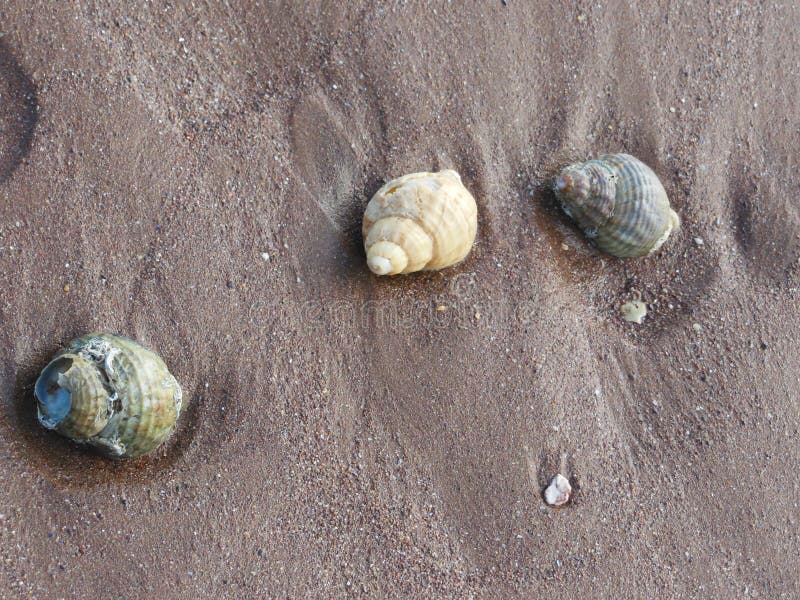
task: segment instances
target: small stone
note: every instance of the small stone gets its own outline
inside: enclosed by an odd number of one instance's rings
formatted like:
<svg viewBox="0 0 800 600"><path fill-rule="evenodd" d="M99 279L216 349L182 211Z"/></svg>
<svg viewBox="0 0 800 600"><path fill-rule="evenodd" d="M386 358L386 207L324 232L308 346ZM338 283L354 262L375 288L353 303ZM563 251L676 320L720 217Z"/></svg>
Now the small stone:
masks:
<svg viewBox="0 0 800 600"><path fill-rule="evenodd" d="M695 237L694 239L694 243L698 246L702 246L704 245L704 241L703 238L699 237Z"/></svg>
<svg viewBox="0 0 800 600"><path fill-rule="evenodd" d="M562 243L561 245L561 249L564 251L568 251L569 250L569 246L565 243Z"/></svg>
<svg viewBox="0 0 800 600"><path fill-rule="evenodd" d="M267 262L270 260L270 254L267 252L263 252L261 255L264 261Z"/></svg>
<svg viewBox="0 0 800 600"><path fill-rule="evenodd" d="M644 319L647 314L647 307L645 303L640 300L633 300L622 305L621 310L624 320L628 322L632 322L638 324L642 324Z"/></svg>
<svg viewBox="0 0 800 600"><path fill-rule="evenodd" d="M561 506L565 504L569 501L572 489L568 479L559 473L552 479L550 484L544 492L545 501L552 506Z"/></svg>
<svg viewBox="0 0 800 600"><path fill-rule="evenodd" d="M698 332L702 331L703 328L701 324L699 323L694 323L693 326L692 325L694 331Z"/></svg>
<svg viewBox="0 0 800 600"><path fill-rule="evenodd" d="M436 311L438 312L442 312L446 311L447 307L444 305L440 305L436 307Z"/></svg>

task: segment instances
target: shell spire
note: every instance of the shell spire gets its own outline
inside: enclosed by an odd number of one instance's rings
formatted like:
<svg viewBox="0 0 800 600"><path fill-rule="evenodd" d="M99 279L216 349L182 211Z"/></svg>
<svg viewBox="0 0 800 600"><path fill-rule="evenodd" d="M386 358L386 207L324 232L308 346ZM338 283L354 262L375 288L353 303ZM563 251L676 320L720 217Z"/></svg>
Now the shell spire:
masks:
<svg viewBox="0 0 800 600"><path fill-rule="evenodd" d="M368 267L377 275L403 274L423 270L436 270L458 263L469 254L477 232L477 206L473 197L463 185L457 172L450 170L444 170L437 173L424 172L409 174L386 183L370 200L364 214L362 227Z"/></svg>
<svg viewBox="0 0 800 600"><path fill-rule="evenodd" d="M634 157L626 154L605 154L597 159L571 165L564 168L554 184L554 191L564 210L600 249L619 257L636 257L645 256L658 250L668 238L671 232L679 228L680 220L677 214L670 206L666 192L656 174L646 165Z"/></svg>

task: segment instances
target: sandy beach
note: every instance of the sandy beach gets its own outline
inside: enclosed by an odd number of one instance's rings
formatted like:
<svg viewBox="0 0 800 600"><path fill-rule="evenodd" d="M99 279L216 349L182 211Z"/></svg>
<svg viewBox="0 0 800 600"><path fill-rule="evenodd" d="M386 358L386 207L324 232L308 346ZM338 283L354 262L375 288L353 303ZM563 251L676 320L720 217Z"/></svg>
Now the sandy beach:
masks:
<svg viewBox="0 0 800 600"><path fill-rule="evenodd" d="M126 2L109 0L69 3L3 0L0 17L0 598L800 598L800 400L800 169L800 4L749 1L665 2L399 1ZM130 461L109 461L39 426L32 384L49 359L71 339L91 331L112 331L134 338L161 355L183 388L186 406L175 435L154 455ZM478 241L464 263L441 271L380 278L365 265L360 219L371 196L387 181L411 171L455 169L478 203ZM620 261L595 249L558 206L550 185L561 166L606 152L630 152L659 175L683 225L657 254ZM563 508L548 507L542 493L557 472L570 479L574 494ZM639 294L649 310L641 326L623 321L619 306Z"/></svg>

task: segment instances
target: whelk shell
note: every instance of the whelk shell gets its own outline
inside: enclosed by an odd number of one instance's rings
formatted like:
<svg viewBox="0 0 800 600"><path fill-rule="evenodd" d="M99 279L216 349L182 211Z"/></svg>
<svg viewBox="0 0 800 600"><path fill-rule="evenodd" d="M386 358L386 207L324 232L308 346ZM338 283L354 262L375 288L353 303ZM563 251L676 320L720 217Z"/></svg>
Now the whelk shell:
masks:
<svg viewBox="0 0 800 600"><path fill-rule="evenodd" d="M599 248L615 256L624 258L645 256L658 250L668 238L671 232L680 227L680 220L677 214L670 206L666 192L656 174L641 161L627 154L605 154L596 159L570 165L563 169L554 186L554 191L564 210Z"/></svg>
<svg viewBox="0 0 800 600"><path fill-rule="evenodd" d="M477 232L477 206L473 197L462 183L459 174L452 170L444 170L437 173L423 172L410 174L391 181L378 190L368 204L363 217L363 234L368 266L372 272L378 275L404 274L422 270L436 270L458 263L466 257L472 248Z"/></svg>
<svg viewBox="0 0 800 600"><path fill-rule="evenodd" d="M149 453L163 443L174 429L182 407L182 390L160 357L131 339L106 333L95 333L74 340L44 368L35 385L39 422L76 442L89 444L111 458L132 458Z"/></svg>

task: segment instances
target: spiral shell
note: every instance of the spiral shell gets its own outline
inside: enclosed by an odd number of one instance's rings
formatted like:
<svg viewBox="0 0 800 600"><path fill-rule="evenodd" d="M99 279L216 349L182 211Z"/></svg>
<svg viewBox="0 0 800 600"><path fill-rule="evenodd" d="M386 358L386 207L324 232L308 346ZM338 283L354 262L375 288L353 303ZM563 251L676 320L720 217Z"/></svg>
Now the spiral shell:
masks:
<svg viewBox="0 0 800 600"><path fill-rule="evenodd" d="M38 418L41 424L77 442L92 445L102 453L113 458L129 458L145 455L161 445L174 430L182 405L182 390L161 359L154 353L132 340L111 334L95 333L74 340L44 368L34 387L38 408Z"/></svg>
<svg viewBox="0 0 800 600"><path fill-rule="evenodd" d="M389 182L379 189L368 204L363 217L363 234L368 266L377 275L405 274L422 270L437 270L462 261L470 252L477 233L477 208L474 198L463 185L459 175L454 170L444 170L437 173L422 172L409 174Z"/></svg>
<svg viewBox="0 0 800 600"><path fill-rule="evenodd" d="M671 232L680 226L680 220L676 212L671 209L667 195L659 179L649 167L634 157L626 154L605 154L598 159L571 165L563 169L555 183L554 190L565 213L573 219L589 238L593 239L598 247L608 253L622 258L646 256L658 250L668 238Z"/></svg>

